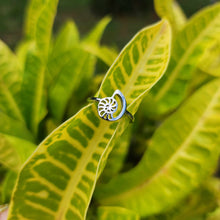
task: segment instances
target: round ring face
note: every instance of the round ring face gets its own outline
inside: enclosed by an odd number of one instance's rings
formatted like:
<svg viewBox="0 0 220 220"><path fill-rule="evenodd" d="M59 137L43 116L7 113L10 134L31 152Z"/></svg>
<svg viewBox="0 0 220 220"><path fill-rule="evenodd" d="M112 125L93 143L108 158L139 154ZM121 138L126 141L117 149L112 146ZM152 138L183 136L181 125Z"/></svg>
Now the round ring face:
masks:
<svg viewBox="0 0 220 220"><path fill-rule="evenodd" d="M112 97L105 97L107 98L103 98L99 101L98 108L98 112L99 116L103 118L104 119L109 120L110 118L110 120L114 118L113 115L117 110L118 106L118 104L116 100Z"/></svg>

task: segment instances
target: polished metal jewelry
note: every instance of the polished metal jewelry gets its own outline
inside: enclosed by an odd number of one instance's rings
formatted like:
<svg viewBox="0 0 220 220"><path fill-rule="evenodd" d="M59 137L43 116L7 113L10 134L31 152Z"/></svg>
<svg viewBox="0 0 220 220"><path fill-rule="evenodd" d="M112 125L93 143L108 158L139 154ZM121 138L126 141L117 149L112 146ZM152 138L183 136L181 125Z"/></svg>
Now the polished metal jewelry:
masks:
<svg viewBox="0 0 220 220"><path fill-rule="evenodd" d="M134 118L132 114L126 110L127 105L126 100L124 96L120 90L116 90L111 97L101 98L93 97L89 99L92 100L99 102L98 103L98 112L99 116L105 120L110 121L115 121L119 119L125 114L129 117L132 122L133 122ZM112 115L117 111L118 107L118 103L114 97L117 95L120 98L122 106L122 108L119 114L115 117Z"/></svg>

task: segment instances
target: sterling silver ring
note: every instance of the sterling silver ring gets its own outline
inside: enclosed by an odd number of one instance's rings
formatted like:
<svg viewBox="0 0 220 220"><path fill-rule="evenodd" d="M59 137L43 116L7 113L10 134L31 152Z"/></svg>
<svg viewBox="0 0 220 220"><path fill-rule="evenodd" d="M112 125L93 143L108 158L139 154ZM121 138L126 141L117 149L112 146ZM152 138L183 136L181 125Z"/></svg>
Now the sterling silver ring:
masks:
<svg viewBox="0 0 220 220"><path fill-rule="evenodd" d="M114 121L118 120L125 114L129 117L132 122L134 121L134 118L132 114L126 110L127 105L126 100L124 96L120 90L116 90L111 97L102 98L92 97L89 99L98 102L98 113L101 118L108 121ZM116 95L120 98L121 102L122 109L118 115L114 117L113 115L118 109L118 103L116 99L114 98Z"/></svg>

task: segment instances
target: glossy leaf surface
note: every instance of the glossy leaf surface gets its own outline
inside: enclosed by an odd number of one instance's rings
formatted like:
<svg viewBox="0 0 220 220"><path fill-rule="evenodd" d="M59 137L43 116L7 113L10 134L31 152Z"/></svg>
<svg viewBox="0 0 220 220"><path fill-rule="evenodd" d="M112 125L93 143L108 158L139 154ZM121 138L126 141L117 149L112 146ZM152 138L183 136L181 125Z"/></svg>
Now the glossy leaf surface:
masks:
<svg viewBox="0 0 220 220"><path fill-rule="evenodd" d="M187 195L203 180L212 173L218 160L220 139L219 137L220 127L220 81L216 80L205 86L189 99L187 103L163 123L156 132L153 137L149 147L139 164L133 169L113 179L107 184L97 190L96 197L103 205L117 205L129 208L137 211L142 216L146 216L161 212L171 207Z"/></svg>
<svg viewBox="0 0 220 220"><path fill-rule="evenodd" d="M42 217L44 220L59 219L84 219L86 214L97 179L104 167L104 165L118 135L122 134L127 126L129 121L127 117L123 117L120 121L112 123L99 118L96 104L90 104L84 108L58 128L42 142L31 158L27 161L20 174L10 208L9 220L21 219L27 219L38 220ZM123 50L108 72L99 91L99 97L111 96L113 91L118 88L122 91L126 98L129 110L134 114L145 93L160 79L166 68L169 59L171 35L169 25L166 21L162 21L139 32ZM20 203L21 198L23 202Z"/></svg>

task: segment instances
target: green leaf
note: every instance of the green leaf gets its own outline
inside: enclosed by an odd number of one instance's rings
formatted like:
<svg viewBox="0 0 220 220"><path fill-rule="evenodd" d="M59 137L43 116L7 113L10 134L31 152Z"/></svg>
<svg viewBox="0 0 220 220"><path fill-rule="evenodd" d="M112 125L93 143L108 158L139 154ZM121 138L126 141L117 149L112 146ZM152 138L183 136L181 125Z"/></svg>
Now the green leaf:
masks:
<svg viewBox="0 0 220 220"><path fill-rule="evenodd" d="M51 68L56 66L55 70L57 73L52 75L57 75L54 81L51 85L49 89L49 110L53 118L59 123L63 118L68 102L70 99L74 90L78 89L81 81L86 82L85 77L90 78L94 71L95 67L95 57L81 49L77 47L73 50L61 55L63 55L62 59L57 66L55 65L57 59L53 61ZM83 90L85 90L88 88L85 84Z"/></svg>
<svg viewBox="0 0 220 220"><path fill-rule="evenodd" d="M43 7L45 3L45 0L30 0L26 11L25 24L24 29L25 37L28 39L33 39L35 38L36 30L36 25L41 12Z"/></svg>
<svg viewBox="0 0 220 220"><path fill-rule="evenodd" d="M186 23L186 17L184 13L179 5L177 1L173 0L154 0L154 3L155 9L159 17L168 19L172 27L172 30L176 33L182 29Z"/></svg>
<svg viewBox="0 0 220 220"><path fill-rule="evenodd" d="M84 50L94 55L104 62L106 64L109 66L111 66L113 62L116 58L118 54L115 50L106 46L100 46L93 44L87 44L83 43L82 46Z"/></svg>
<svg viewBox="0 0 220 220"><path fill-rule="evenodd" d="M206 220L219 220L220 216L220 207L218 207L215 211L211 213L207 216Z"/></svg>
<svg viewBox="0 0 220 220"><path fill-rule="evenodd" d="M106 205L119 205L136 211L142 216L147 216L167 210L186 196L214 171L219 155L219 148L220 140L219 136L220 128L220 81L216 80L205 86L189 99L187 103L163 123L155 133L152 139L149 147L139 164L134 169L112 179L107 185L99 186L96 196L100 203Z"/></svg>
<svg viewBox="0 0 220 220"><path fill-rule="evenodd" d="M211 212L218 207L218 203L220 198L220 193L219 189L220 183L218 180L213 178L209 178L208 180L196 189L187 197L173 208L167 212L155 216L155 219L172 220L194 220L198 219L204 220L202 219L207 219L207 213Z"/></svg>
<svg viewBox="0 0 220 220"><path fill-rule="evenodd" d="M37 47L42 55L47 55L49 47L53 23L56 12L58 1L59 0L30 0L29 6L28 7L25 22L26 20L25 28L25 32L27 40L35 40L36 42Z"/></svg>
<svg viewBox="0 0 220 220"><path fill-rule="evenodd" d="M156 108L155 111L155 115L164 114L176 108L183 100L186 97L190 79L204 52L209 45L212 45L213 41L219 37L220 29L219 27L220 23L220 4L215 4L215 5L208 7L200 12L191 19L190 20L183 29L183 30L178 33L174 42L171 59L168 67L166 72L164 76L153 90L151 94L155 103Z"/></svg>
<svg viewBox="0 0 220 220"><path fill-rule="evenodd" d="M39 123L46 114L47 110L46 109L46 102L44 92L44 81L45 65L41 59L38 53L36 53L36 50L32 50L27 53L25 66L24 69L24 73L23 78L22 85L19 98L19 105L25 119L28 127L33 133L36 137L38 130L38 125Z"/></svg>
<svg viewBox="0 0 220 220"><path fill-rule="evenodd" d="M17 173L13 171L8 171L5 177L4 178L2 185L2 189L1 189L2 194L1 197L2 195L2 200L3 204L9 203L9 200L10 202L12 192L17 178Z"/></svg>
<svg viewBox="0 0 220 220"><path fill-rule="evenodd" d="M120 121L110 123L98 117L96 104L89 104L57 129L42 142L23 168L20 173L16 186L10 208L9 219L29 219L36 220L42 218L45 220L60 219L85 219L86 214L97 179L104 167L104 165L117 137L124 131L130 121L127 117L123 117ZM133 114L137 111L138 106L142 99L144 94L158 81L164 72L169 59L171 34L168 22L165 20L140 31L123 50L108 72L99 91L101 97L111 95L118 85L127 100L128 108ZM157 71L152 71L156 61ZM142 84L141 78L146 84Z"/></svg>
<svg viewBox="0 0 220 220"><path fill-rule="evenodd" d="M12 136L3 134L0 134L0 163L12 170L16 172L18 172L23 164L31 154L34 150L36 147L34 144L26 140Z"/></svg>
<svg viewBox="0 0 220 220"><path fill-rule="evenodd" d="M19 104L28 126L33 133L37 136L38 130L38 124L46 114L46 104L44 91L45 83L45 75L46 65L51 35L52 27L56 11L58 0L48 0L40 3L43 4L40 6L39 0L32 0L29 7L28 12L28 19L34 22L27 25L27 33L33 33L34 47L29 49L26 56L26 61L24 69L23 81L20 94L20 99Z"/></svg>
<svg viewBox="0 0 220 220"><path fill-rule="evenodd" d="M103 18L94 28L83 40L84 43L94 44L98 44L100 42L101 38L106 27L109 23L111 20L111 18L107 16Z"/></svg>
<svg viewBox="0 0 220 220"><path fill-rule="evenodd" d="M204 55L199 63L198 67L203 71L213 76L219 77L220 75L220 40L219 40L213 44L207 51Z"/></svg>
<svg viewBox="0 0 220 220"><path fill-rule="evenodd" d="M21 79L22 75L21 72L21 68L16 57L5 44L1 41L0 42L0 111L2 111L8 115L16 119L19 119L20 121L24 121L20 110L17 104L16 99L17 96L21 85Z"/></svg>
<svg viewBox="0 0 220 220"><path fill-rule="evenodd" d="M67 107L68 102L72 96L74 91L80 97L87 95L87 89L90 83L91 78L94 72L95 68L96 59L94 55L84 50L85 46L77 45L71 48L65 46L65 43L64 46L67 49L64 48L62 53L58 53L54 50L55 55L51 54L52 58L48 65L49 71L53 78L53 80L49 89L49 110L52 116L56 122L60 122L62 120ZM83 40L84 44L89 44L95 45L92 47L97 47L104 30L106 26L111 19L107 17L102 19L86 38ZM62 37L64 35L61 33Z"/></svg>
<svg viewBox="0 0 220 220"><path fill-rule="evenodd" d="M75 21L67 21L61 29L56 37L53 48L52 55L57 55L63 52L70 50L75 47L78 42L79 44L79 33L75 23L73 22Z"/></svg>
<svg viewBox="0 0 220 220"><path fill-rule="evenodd" d="M139 219L138 215L134 212L130 210L120 207L115 207L111 206L109 207L99 207L98 210L98 220L139 220Z"/></svg>
<svg viewBox="0 0 220 220"><path fill-rule="evenodd" d="M107 162L99 181L102 183L106 183L116 175L117 175L122 168L129 149L131 137L132 127L129 127L122 135L117 141L110 154L109 155Z"/></svg>
<svg viewBox="0 0 220 220"><path fill-rule="evenodd" d="M6 134L10 135L24 139L28 140L32 142L34 141L34 139L32 135L28 129L26 128L25 124L20 121L14 119L8 116L2 112L0 112L0 134Z"/></svg>
<svg viewBox="0 0 220 220"><path fill-rule="evenodd" d="M35 46L35 42L33 41L24 41L20 43L16 48L16 55L18 59L22 69L23 72L24 70L26 61L26 57L28 53L29 50L33 50Z"/></svg>

